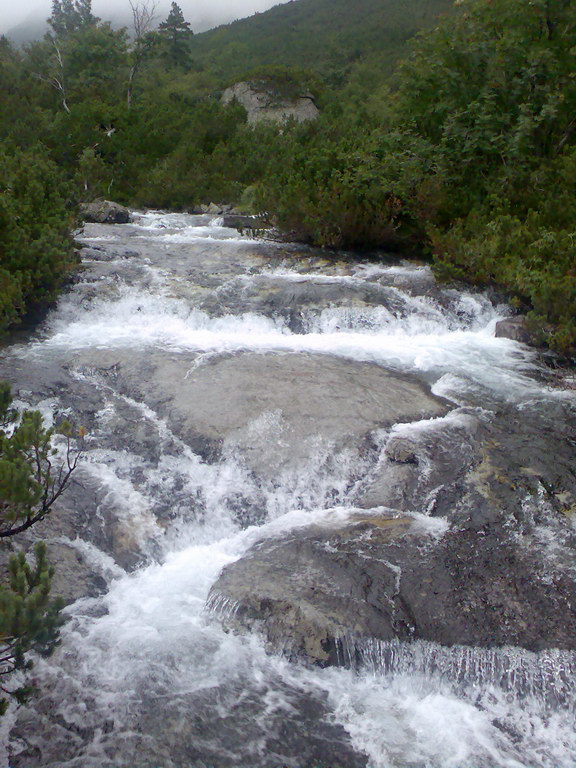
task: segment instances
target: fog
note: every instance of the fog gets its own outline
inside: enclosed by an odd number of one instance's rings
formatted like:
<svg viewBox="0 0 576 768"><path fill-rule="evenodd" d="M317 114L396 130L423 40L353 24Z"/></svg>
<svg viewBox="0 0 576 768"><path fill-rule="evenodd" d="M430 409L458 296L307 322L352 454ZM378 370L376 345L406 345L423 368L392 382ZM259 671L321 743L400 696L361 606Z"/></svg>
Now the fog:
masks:
<svg viewBox="0 0 576 768"><path fill-rule="evenodd" d="M282 1L280 0L180 0L179 4L183 11L186 19L197 32L218 24L251 15L256 12L266 10ZM50 15L51 0L20 0L16 3L5 0L0 0L0 33L7 33L15 26L30 24L36 26ZM105 20L111 20L117 23L127 23L130 16L129 0L93 0L92 8L95 15ZM158 0L157 11L159 21L166 17L170 7L170 0Z"/></svg>

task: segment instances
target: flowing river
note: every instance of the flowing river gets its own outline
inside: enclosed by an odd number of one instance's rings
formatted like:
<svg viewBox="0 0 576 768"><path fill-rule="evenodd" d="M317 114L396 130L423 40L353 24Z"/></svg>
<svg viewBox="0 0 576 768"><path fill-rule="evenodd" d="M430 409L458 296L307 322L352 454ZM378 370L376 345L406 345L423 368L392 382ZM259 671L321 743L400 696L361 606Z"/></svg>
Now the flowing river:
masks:
<svg viewBox="0 0 576 768"><path fill-rule="evenodd" d="M350 647L338 644L339 664L311 665L260 630L229 631L241 598L214 586L224 569L237 567L247 553L315 531L345 531L351 520L366 519L394 506L388 495L370 500L391 439L431 435L412 496L404 503L403 516L434 553L455 526L442 492L459 472L449 463L465 454L470 420L487 430L507 418L505 433L517 431L518 451L549 453L555 439L560 453L549 458L555 468L569 465L568 419L574 419L575 393L548 387L548 376L527 347L494 336L495 323L509 312L483 295L436 287L428 267L333 257L298 246L266 242L242 236L213 217L150 212L125 225L87 225L82 234L84 269L31 339L2 350L0 376L13 382L18 406L40 408L48 422L66 417L87 430L85 456L59 508L39 528L57 568L55 588L69 600L60 648L48 659L36 659L33 675L38 691L28 705L4 718L5 764L17 768L570 768L576 764L574 689L576 655L567 644L527 642L526 647L476 648L467 639L438 645L434 628L412 642L381 635ZM523 497L522 542L537 541L542 561L551 564L545 587L574 575L570 488L551 489L538 468L539 488ZM395 387L411 387L421 403L413 414L402 410L386 422L380 418L383 376L394 376ZM385 561L399 591L402 566ZM434 462L443 439L443 476ZM372 536L361 524L355 536L363 543ZM416 472L413 459L391 469ZM549 444L531 444L536 427ZM333 539L321 541L322 551L330 556ZM500 440L507 461L516 451ZM253 590L267 587L255 577Z"/></svg>

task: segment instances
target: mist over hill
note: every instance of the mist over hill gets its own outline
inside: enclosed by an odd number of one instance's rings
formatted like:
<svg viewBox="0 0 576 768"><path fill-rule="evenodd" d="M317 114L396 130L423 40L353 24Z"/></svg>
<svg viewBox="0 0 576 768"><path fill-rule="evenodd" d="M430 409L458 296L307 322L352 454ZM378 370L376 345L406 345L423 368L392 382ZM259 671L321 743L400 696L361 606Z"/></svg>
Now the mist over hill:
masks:
<svg viewBox="0 0 576 768"><path fill-rule="evenodd" d="M268 9L276 4L275 0L182 0L179 4L195 32L203 32L216 26L234 21ZM5 34L16 43L22 43L41 38L48 28L46 20L50 13L51 4L49 0L25 0L14 7L0 8L0 34ZM93 0L93 12L104 21L111 21L114 27L130 27L132 20L130 6L127 0ZM158 22L166 17L170 8L170 0L157 0L156 14Z"/></svg>

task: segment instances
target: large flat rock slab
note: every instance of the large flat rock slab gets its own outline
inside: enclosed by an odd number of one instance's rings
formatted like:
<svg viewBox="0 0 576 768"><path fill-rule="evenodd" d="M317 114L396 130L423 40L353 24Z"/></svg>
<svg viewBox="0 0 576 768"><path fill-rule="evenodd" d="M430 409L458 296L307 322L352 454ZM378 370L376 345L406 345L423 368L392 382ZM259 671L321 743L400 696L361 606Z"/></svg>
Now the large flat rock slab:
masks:
<svg viewBox="0 0 576 768"><path fill-rule="evenodd" d="M427 386L414 376L392 372L377 365L322 354L266 353L249 352L215 356L205 361L192 352L151 349L142 354L132 349L82 351L74 357L73 365L98 371L117 388L153 408L189 445L197 446L202 443L235 448L254 469L276 470L286 464L304 460L318 448L318 440L336 447L352 444L377 429L404 422L444 415L449 410L448 402L433 395Z"/></svg>
<svg viewBox="0 0 576 768"><path fill-rule="evenodd" d="M442 415L447 411L446 402L432 395L428 389L413 377L388 371L375 364L357 362L327 355L295 354L262 354L246 353L214 361L193 371L174 394L173 404L179 412L194 411L188 414L189 423L197 430L210 437L220 439L242 429L264 413L281 412L283 418L297 439L318 434L330 439L362 435L375 428L400 422Z"/></svg>

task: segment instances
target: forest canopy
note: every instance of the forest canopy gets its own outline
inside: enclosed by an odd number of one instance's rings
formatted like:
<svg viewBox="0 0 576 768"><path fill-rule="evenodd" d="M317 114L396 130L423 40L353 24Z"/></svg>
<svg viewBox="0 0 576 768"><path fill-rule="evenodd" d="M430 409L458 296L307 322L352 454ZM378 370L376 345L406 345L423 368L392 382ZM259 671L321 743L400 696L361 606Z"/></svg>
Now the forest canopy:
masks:
<svg viewBox="0 0 576 768"><path fill-rule="evenodd" d="M133 30L117 30L92 15L89 0L54 0L50 35L20 51L3 38L0 44L0 85L6 104L0 116L0 217L0 323L5 327L26 311L51 300L74 264L72 231L77 201L109 196L128 205L186 209L211 200L239 204L254 212L265 211L294 236L323 247L392 250L431 259L438 276L501 289L526 311L542 340L560 352L572 354L576 340L575 178L576 152L576 13L571 0L465 0L458 3L413 1L402 4L363 0L363 14L342 1L300 0L202 35L194 35L175 2L166 20L141 15L149 6L136 4ZM220 103L221 91L232 82L268 72L281 80L312 91L321 110L320 119L309 124L249 125L243 107Z"/></svg>

